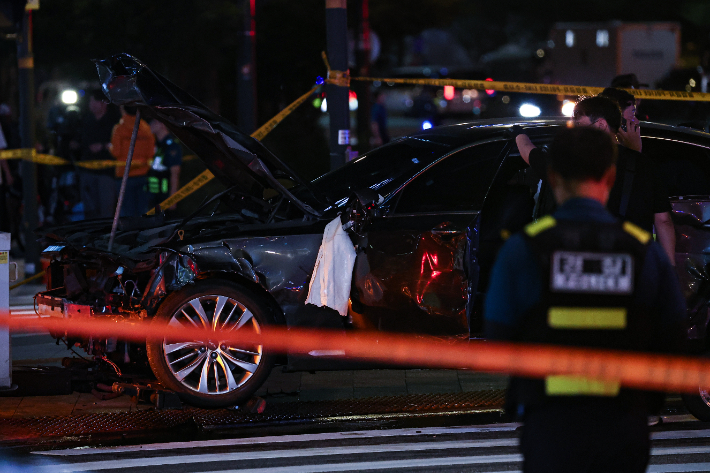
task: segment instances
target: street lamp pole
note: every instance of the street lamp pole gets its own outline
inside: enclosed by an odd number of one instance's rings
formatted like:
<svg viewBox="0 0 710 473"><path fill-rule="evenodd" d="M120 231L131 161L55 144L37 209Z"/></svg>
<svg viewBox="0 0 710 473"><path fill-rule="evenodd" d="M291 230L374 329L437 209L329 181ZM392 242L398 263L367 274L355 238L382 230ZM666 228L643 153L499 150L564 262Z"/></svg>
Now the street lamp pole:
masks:
<svg viewBox="0 0 710 473"><path fill-rule="evenodd" d="M32 36L32 10L26 10L24 14L20 41L18 43L18 71L21 143L23 148L32 149L35 145L34 107L34 66ZM23 184L23 209L22 231L24 235L26 272L33 273L37 271L39 263L39 249L33 231L38 227L37 188L37 177L36 164L31 160L21 160L21 172Z"/></svg>
<svg viewBox="0 0 710 473"><path fill-rule="evenodd" d="M346 163L346 152L349 145L350 121L348 104L349 100L349 88L329 83L326 88L327 105L330 122L330 167L332 171ZM326 9L327 56L332 70L346 71L348 69L347 0L325 0Z"/></svg>
<svg viewBox="0 0 710 473"><path fill-rule="evenodd" d="M255 30L256 0L244 0L244 31L241 43L241 49L238 60L238 123L241 131L249 134L256 130L257 117L256 108L256 76L255 53Z"/></svg>
<svg viewBox="0 0 710 473"><path fill-rule="evenodd" d="M370 75L370 58L371 50L369 16L369 0L361 0L356 3L358 10L357 14L358 22L356 56L356 60L358 75L362 77L366 77ZM367 152L370 148L371 126L371 101L370 84L363 81L353 82L352 87L356 92L358 100L357 121L358 152L362 153Z"/></svg>

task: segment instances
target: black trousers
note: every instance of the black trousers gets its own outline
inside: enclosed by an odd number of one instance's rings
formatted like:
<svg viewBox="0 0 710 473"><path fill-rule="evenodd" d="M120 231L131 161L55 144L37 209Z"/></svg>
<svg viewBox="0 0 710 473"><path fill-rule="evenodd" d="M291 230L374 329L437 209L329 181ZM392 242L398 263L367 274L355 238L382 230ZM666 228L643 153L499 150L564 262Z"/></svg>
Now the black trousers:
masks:
<svg viewBox="0 0 710 473"><path fill-rule="evenodd" d="M523 427L520 446L524 459L523 472L528 473L584 472L631 473L645 471L649 460L650 444L646 410L642 408L632 409L595 403L579 403L549 404L526 410L523 419Z"/></svg>

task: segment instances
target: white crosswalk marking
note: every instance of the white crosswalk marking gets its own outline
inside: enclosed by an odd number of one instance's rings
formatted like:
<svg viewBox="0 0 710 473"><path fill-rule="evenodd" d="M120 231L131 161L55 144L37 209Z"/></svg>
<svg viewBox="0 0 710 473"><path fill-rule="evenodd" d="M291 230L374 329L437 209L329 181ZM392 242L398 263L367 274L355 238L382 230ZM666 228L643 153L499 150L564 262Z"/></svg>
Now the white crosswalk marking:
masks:
<svg viewBox="0 0 710 473"><path fill-rule="evenodd" d="M520 472L522 457L518 451L518 424L499 424L485 426L361 431L165 443L117 447L88 448L33 452L58 463L40 466L36 471L50 473L114 470L135 471L158 471L208 473L311 473L379 470L405 473L414 469L445 471L477 470L486 464L486 470L501 473ZM710 471L710 429L695 429L671 430L676 426L670 425L652 434L651 464L647 471L661 473Z"/></svg>
<svg viewBox="0 0 710 473"><path fill-rule="evenodd" d="M292 435L201 441L162 443L121 447L88 448L33 452L40 455L63 456L82 456L100 453L105 454L117 453L168 450L182 450L190 448L216 447L245 445L250 446L265 444L274 444L292 442L314 442L318 441L390 437L425 436L433 435L483 433L496 432L512 432L522 424L516 423L458 427L449 427L397 429L370 431L351 431L331 433ZM708 436L710 436L710 430L707 430Z"/></svg>
<svg viewBox="0 0 710 473"><path fill-rule="evenodd" d="M710 463L688 463L684 464L677 464L655 465L648 466L647 473L670 473L693 472L706 472L710 471Z"/></svg>
<svg viewBox="0 0 710 473"><path fill-rule="evenodd" d="M302 473L313 473L347 471L361 471L385 469L404 469L453 465L493 464L498 463L523 461L520 454L510 455L478 456L472 457L453 457L431 458L416 460L382 461L351 463L344 463L300 466L296 468L292 467L218 470L204 473L291 473L295 472Z"/></svg>
<svg viewBox="0 0 710 473"><path fill-rule="evenodd" d="M137 467L211 462L218 461L230 461L259 460L281 458L315 457L319 456L403 452L411 451L483 448L510 446L517 446L517 439L495 439L476 441L430 442L403 443L345 447L340 445L328 448L303 448L296 450L278 450L221 454L182 455L134 459L126 460L120 464L124 467ZM93 471L116 468L116 461L107 461L87 462L79 467L71 466L78 469L61 469L58 471Z"/></svg>

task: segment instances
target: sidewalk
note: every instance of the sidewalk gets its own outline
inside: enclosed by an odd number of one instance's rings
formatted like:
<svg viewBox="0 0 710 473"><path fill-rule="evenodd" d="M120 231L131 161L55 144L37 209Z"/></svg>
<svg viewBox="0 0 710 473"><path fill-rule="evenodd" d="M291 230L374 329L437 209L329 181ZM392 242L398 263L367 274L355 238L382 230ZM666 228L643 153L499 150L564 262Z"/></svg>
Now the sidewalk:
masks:
<svg viewBox="0 0 710 473"><path fill-rule="evenodd" d="M506 378L492 375L462 371L430 370L375 370L307 373L284 373L281 367L276 367L264 385L257 391L256 395L265 398L267 405L298 402L360 400L376 397L473 393L484 391L501 391L505 388ZM126 395L111 400L99 400L91 394L75 392L67 395L48 396L0 397L0 418L13 418L53 416L74 416L101 413L126 413L152 409L152 404L140 402L136 404Z"/></svg>

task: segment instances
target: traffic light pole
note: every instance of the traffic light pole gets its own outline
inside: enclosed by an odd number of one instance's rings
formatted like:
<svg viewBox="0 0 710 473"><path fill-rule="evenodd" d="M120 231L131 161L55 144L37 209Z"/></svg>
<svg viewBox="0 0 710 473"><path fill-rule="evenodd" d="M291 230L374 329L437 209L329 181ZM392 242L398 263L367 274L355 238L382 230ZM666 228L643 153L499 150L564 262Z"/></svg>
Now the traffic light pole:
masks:
<svg viewBox="0 0 710 473"><path fill-rule="evenodd" d="M352 89L356 92L358 100L357 119L358 152L364 153L370 149L371 127L371 102L370 83L362 81L357 81L352 84ZM369 17L369 0L361 0L356 3L358 9L357 13L358 23L358 37L356 51L356 64L358 75L362 77L370 76L370 55L371 51Z"/></svg>
<svg viewBox="0 0 710 473"><path fill-rule="evenodd" d="M348 104L349 100L349 88L331 84L327 84L326 91L327 106L330 122L330 167L332 171L346 163L346 152L349 145L350 121ZM332 70L346 71L348 67L348 55L347 0L326 0L326 17L327 55Z"/></svg>
<svg viewBox="0 0 710 473"><path fill-rule="evenodd" d="M256 77L255 54L255 7L256 0L244 0L244 31L238 61L238 101L237 106L239 127L242 132L250 134L256 130L257 117L256 110Z"/></svg>
<svg viewBox="0 0 710 473"><path fill-rule="evenodd" d="M33 149L35 144L34 107L34 67L32 37L32 9L24 12L21 39L18 43L18 72L21 140L22 147L26 149ZM20 165L23 187L23 213L21 230L24 236L25 256L25 273L35 273L39 268L39 248L33 231L38 227L37 184L37 175L36 164L30 160L22 160Z"/></svg>

